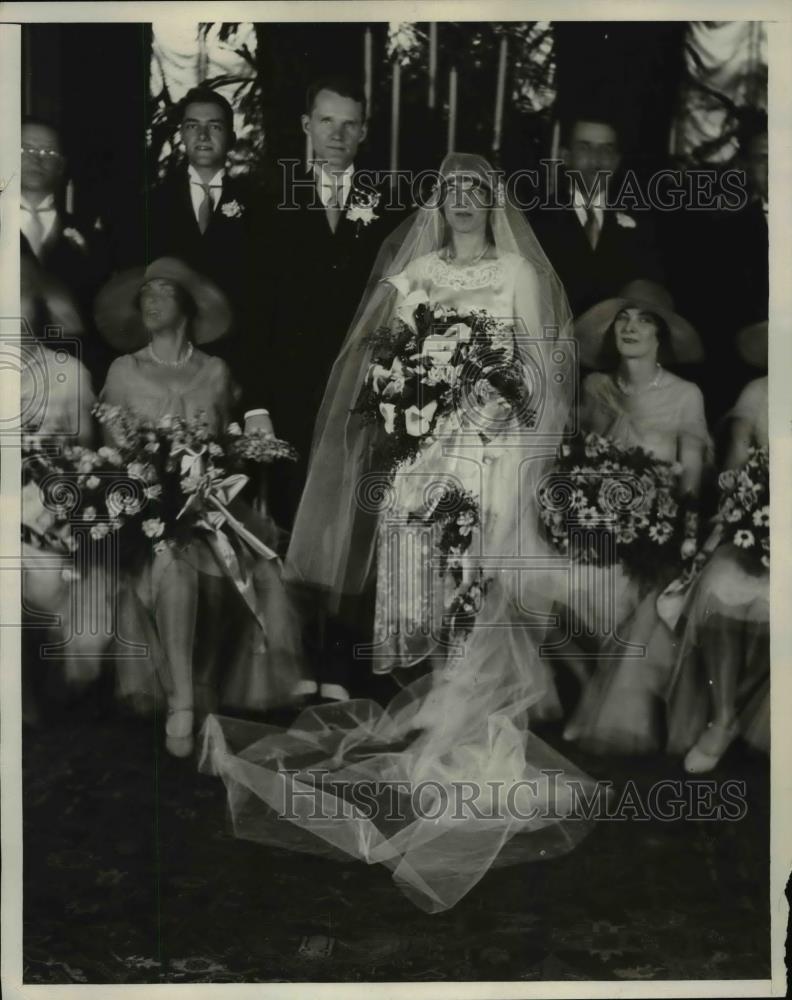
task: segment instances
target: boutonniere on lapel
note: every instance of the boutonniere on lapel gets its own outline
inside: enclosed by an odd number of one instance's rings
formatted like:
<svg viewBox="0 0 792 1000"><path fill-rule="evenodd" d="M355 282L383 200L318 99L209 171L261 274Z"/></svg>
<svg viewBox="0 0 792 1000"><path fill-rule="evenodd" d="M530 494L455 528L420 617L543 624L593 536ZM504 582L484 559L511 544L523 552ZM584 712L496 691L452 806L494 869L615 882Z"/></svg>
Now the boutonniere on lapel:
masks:
<svg viewBox="0 0 792 1000"><path fill-rule="evenodd" d="M620 212L616 212L616 220L618 225L623 228L629 229L633 229L637 227L637 223L634 218L626 213Z"/></svg>
<svg viewBox="0 0 792 1000"><path fill-rule="evenodd" d="M82 250L86 250L86 240L78 230L72 227L66 227L63 231L63 236L71 242L77 247Z"/></svg>
<svg viewBox="0 0 792 1000"><path fill-rule="evenodd" d="M354 189L350 193L349 203L346 212L346 217L349 222L358 223L358 231L361 226L367 226L380 217L375 211L381 201L381 195L375 192L367 193Z"/></svg>
<svg viewBox="0 0 792 1000"><path fill-rule="evenodd" d="M241 218L244 213L244 209L237 200L233 200L220 205L221 211L225 217L232 219Z"/></svg>

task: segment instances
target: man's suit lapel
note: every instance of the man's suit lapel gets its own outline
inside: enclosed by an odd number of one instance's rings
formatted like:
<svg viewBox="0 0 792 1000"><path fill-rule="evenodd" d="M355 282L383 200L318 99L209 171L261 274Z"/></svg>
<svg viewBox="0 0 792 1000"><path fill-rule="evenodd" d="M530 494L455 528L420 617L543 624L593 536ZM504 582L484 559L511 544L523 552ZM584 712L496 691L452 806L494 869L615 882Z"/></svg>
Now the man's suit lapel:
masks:
<svg viewBox="0 0 792 1000"><path fill-rule="evenodd" d="M177 216L179 227L188 239L201 239L201 234L193 208L191 192L192 183L186 171L179 177L178 190L174 192L177 209Z"/></svg>

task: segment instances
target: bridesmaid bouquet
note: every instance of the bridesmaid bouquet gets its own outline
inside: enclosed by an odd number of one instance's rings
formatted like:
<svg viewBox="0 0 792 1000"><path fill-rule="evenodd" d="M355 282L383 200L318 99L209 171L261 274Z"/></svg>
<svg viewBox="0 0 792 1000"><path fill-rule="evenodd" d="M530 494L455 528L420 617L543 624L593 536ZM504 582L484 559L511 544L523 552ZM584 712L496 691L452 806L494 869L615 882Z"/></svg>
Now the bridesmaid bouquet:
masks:
<svg viewBox="0 0 792 1000"><path fill-rule="evenodd" d="M429 303L425 291L411 292L397 312L392 326L379 327L368 338L374 355L353 410L367 422L381 426L386 436L379 448L378 460L390 471L416 456L423 444L431 443L439 422L452 413L467 409L473 417L496 411L502 420L513 414L524 426L532 426L536 415L530 407L530 395L522 365L512 356L510 327L480 309L465 313Z"/></svg>
<svg viewBox="0 0 792 1000"><path fill-rule="evenodd" d="M640 447L622 448L608 438L589 433L582 439L561 446L556 467L548 484L540 488L538 498L541 517L556 548L579 562L602 566L620 562L626 572L634 578L654 581L694 554L698 523L698 514L682 496L678 483L679 467L658 459Z"/></svg>
<svg viewBox="0 0 792 1000"><path fill-rule="evenodd" d="M126 409L99 404L94 411L98 421L109 429L116 446L93 450L77 446L47 447L33 437L23 442L25 484L36 484L49 527L72 551L85 536L95 541L117 534L122 553L139 554L141 536L158 552L168 544L185 544L199 528L215 533L228 527L244 531L228 512L228 506L244 487L253 465L297 457L292 447L260 430L244 434L238 424L231 424L221 435L212 434L204 417L188 420L167 416L156 422L142 420ZM75 533L78 522L84 530Z"/></svg>
<svg viewBox="0 0 792 1000"><path fill-rule="evenodd" d="M770 538L769 534L770 518L769 495L769 456L767 448L752 448L745 464L739 470L728 470L721 473L719 479L720 498L717 516L723 531L722 539L723 543L732 543L743 556L752 569L759 572L768 571L770 563Z"/></svg>

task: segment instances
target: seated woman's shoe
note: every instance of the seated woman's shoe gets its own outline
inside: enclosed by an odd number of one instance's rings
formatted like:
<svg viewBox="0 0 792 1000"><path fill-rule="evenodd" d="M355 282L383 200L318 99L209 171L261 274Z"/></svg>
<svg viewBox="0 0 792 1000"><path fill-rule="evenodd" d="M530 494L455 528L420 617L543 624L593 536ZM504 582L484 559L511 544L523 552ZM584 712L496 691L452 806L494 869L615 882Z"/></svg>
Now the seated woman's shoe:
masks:
<svg viewBox="0 0 792 1000"><path fill-rule="evenodd" d="M193 708L169 708L166 723L166 749L171 755L181 758L190 756L194 748L194 738L193 734L194 718Z"/></svg>
<svg viewBox="0 0 792 1000"><path fill-rule="evenodd" d="M320 688L320 697L325 700L341 702L350 700L350 696L347 690L342 685L329 683L323 683Z"/></svg>
<svg viewBox="0 0 792 1000"><path fill-rule="evenodd" d="M738 734L738 722L734 719L730 724L710 723L701 735L694 746L688 752L684 760L684 768L687 773L692 774L706 773L714 769Z"/></svg>

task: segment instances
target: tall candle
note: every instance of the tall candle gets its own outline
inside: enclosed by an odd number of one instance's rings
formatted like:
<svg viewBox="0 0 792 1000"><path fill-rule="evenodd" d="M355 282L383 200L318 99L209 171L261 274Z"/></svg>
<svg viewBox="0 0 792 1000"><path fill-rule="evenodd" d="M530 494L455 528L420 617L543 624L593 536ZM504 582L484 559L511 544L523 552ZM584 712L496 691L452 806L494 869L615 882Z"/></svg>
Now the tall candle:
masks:
<svg viewBox="0 0 792 1000"><path fill-rule="evenodd" d="M372 52L373 40L371 28L367 27L364 33L364 90L366 102L367 114L370 115L373 73L372 66Z"/></svg>
<svg viewBox="0 0 792 1000"><path fill-rule="evenodd" d="M558 159L560 146L560 120L556 118L553 127L551 146L551 159L554 160Z"/></svg>
<svg viewBox="0 0 792 1000"><path fill-rule="evenodd" d="M501 37L499 57L495 106L493 148L496 152L500 149L502 130L503 110L504 106L506 71L508 40L506 34Z"/></svg>
<svg viewBox="0 0 792 1000"><path fill-rule="evenodd" d="M398 168L398 152L399 130L400 100L401 74L401 67L397 57L393 64L392 81L391 131L391 153L390 168L394 173Z"/></svg>
<svg viewBox="0 0 792 1000"><path fill-rule="evenodd" d="M436 105L436 85L437 63L437 22L432 22L429 26L429 75L428 108L433 109Z"/></svg>
<svg viewBox="0 0 792 1000"><path fill-rule="evenodd" d="M313 158L313 152L312 141L310 135L306 134L305 147L305 159L306 169L309 168L311 161Z"/></svg>
<svg viewBox="0 0 792 1000"><path fill-rule="evenodd" d="M457 98L458 76L456 68L451 68L449 78L449 107L448 130L448 152L454 151L456 142Z"/></svg>

